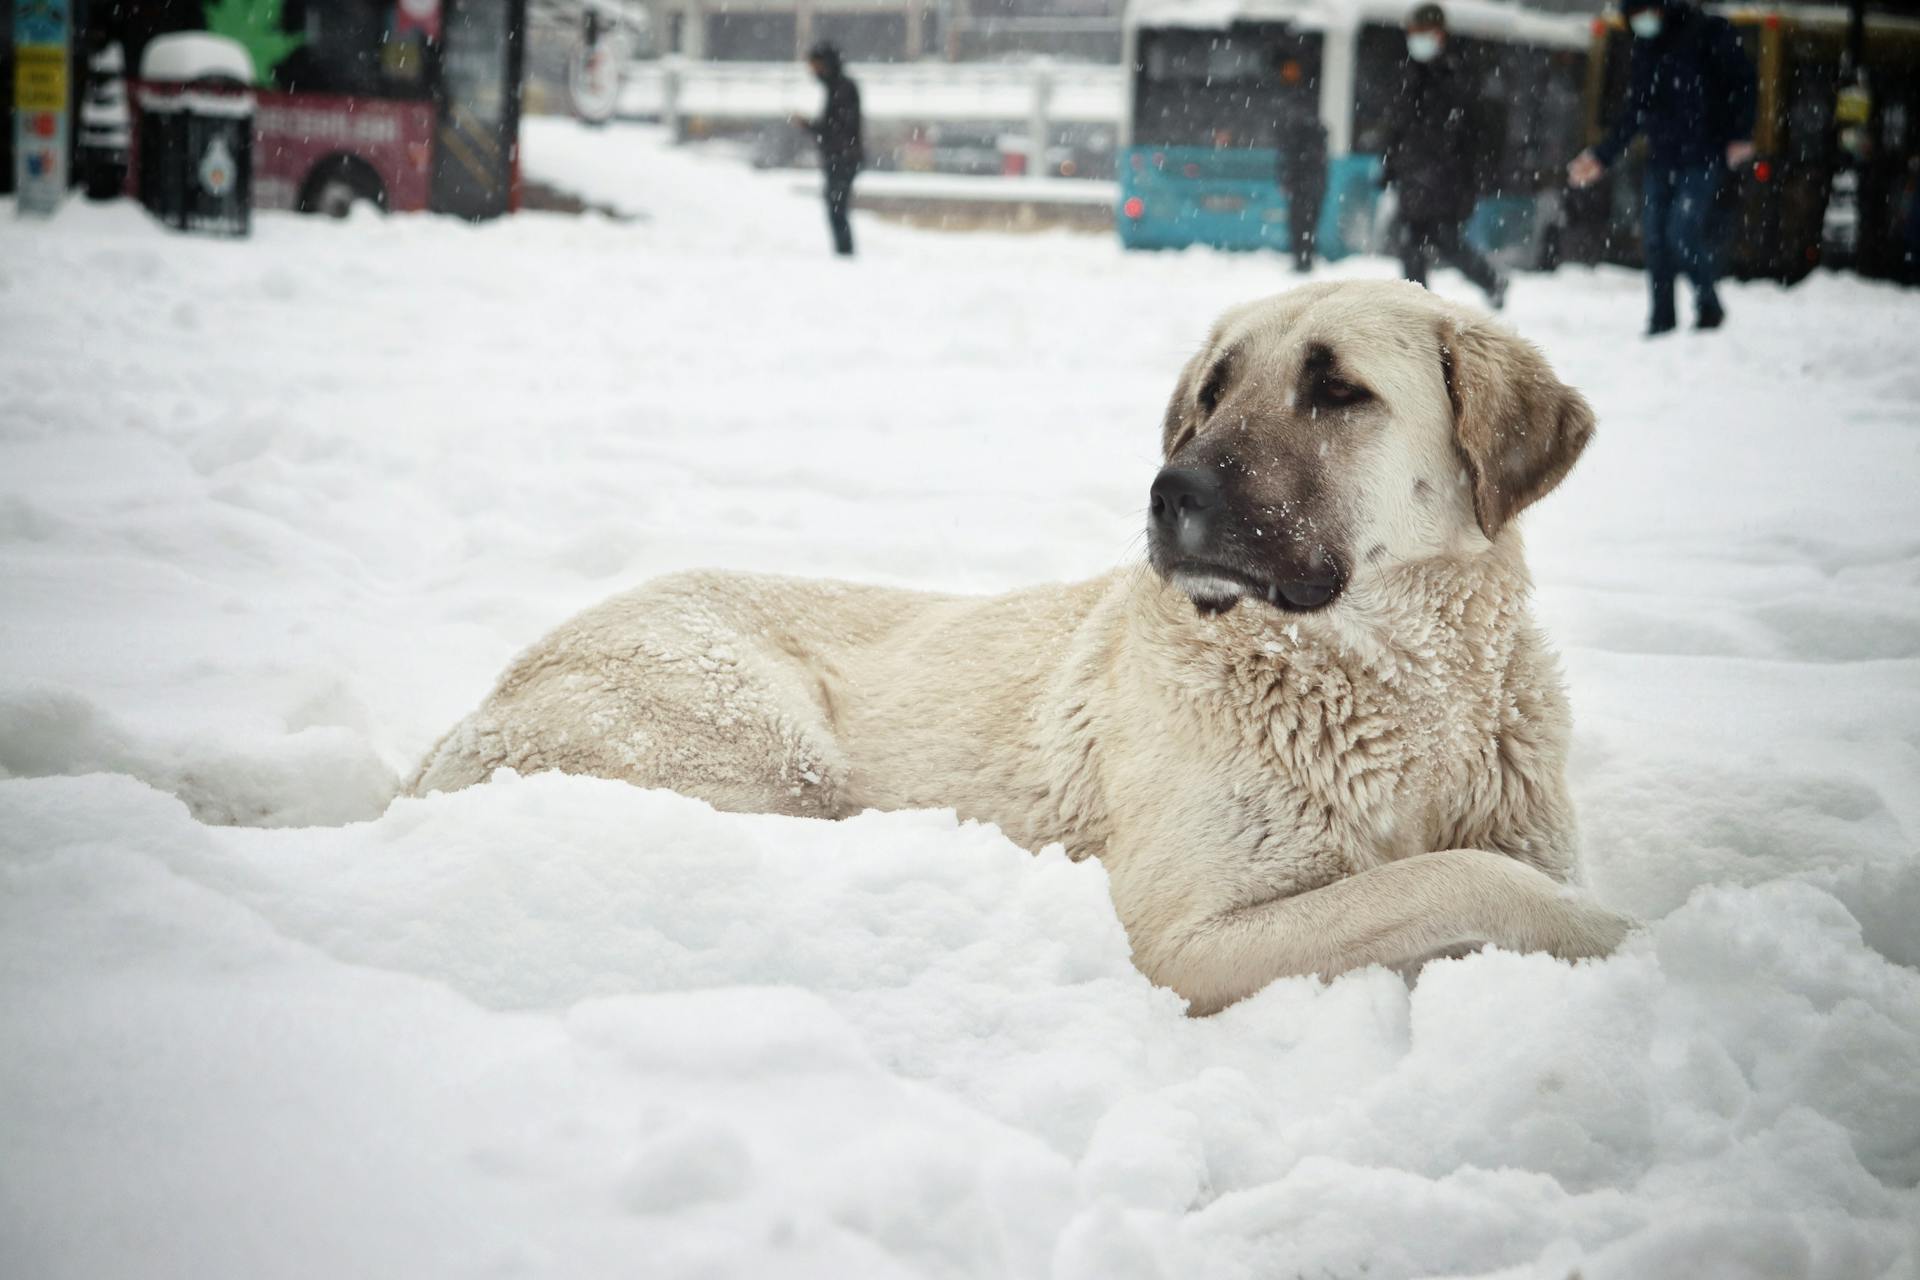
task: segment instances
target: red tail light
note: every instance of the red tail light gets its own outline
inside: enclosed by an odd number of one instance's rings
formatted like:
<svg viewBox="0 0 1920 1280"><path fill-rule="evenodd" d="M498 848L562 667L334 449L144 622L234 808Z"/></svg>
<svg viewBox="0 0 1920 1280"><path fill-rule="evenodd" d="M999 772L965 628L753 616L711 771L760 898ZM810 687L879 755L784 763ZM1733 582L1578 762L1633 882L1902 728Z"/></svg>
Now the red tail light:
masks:
<svg viewBox="0 0 1920 1280"><path fill-rule="evenodd" d="M1124 216L1131 220L1138 220L1144 216L1144 201L1138 196L1128 197L1121 208Z"/></svg>
<svg viewBox="0 0 1920 1280"><path fill-rule="evenodd" d="M1773 170L1770 162L1762 160L1754 163L1753 168L1754 179L1761 183L1769 183L1773 175Z"/></svg>

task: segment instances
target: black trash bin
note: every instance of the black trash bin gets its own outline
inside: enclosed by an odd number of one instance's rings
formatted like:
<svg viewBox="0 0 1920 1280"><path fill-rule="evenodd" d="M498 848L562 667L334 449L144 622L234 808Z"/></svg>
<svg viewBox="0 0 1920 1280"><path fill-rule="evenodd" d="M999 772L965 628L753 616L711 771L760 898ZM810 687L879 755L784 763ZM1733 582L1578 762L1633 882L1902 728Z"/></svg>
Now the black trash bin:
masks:
<svg viewBox="0 0 1920 1280"><path fill-rule="evenodd" d="M142 56L139 97L138 180L141 201L159 220L178 229L236 236L249 234L254 99L250 89L253 73L250 57L239 42L205 33L187 32L155 38Z"/></svg>

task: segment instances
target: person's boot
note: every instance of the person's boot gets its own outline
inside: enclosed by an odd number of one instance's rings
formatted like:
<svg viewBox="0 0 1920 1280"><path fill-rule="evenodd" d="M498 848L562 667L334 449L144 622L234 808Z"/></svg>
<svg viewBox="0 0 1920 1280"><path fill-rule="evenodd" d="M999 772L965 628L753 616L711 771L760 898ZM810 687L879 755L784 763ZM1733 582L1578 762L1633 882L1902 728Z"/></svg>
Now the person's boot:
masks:
<svg viewBox="0 0 1920 1280"><path fill-rule="evenodd" d="M1497 313L1503 310L1508 288L1509 278L1504 272L1496 275L1494 282L1488 293L1489 308Z"/></svg>
<svg viewBox="0 0 1920 1280"><path fill-rule="evenodd" d="M1646 336L1652 338L1671 332L1677 328L1675 296L1670 282L1664 288L1656 282L1652 290L1650 316Z"/></svg>
<svg viewBox="0 0 1920 1280"><path fill-rule="evenodd" d="M1715 300L1706 300L1701 302L1698 311L1696 329L1701 330L1715 330L1722 326L1726 317L1725 309Z"/></svg>

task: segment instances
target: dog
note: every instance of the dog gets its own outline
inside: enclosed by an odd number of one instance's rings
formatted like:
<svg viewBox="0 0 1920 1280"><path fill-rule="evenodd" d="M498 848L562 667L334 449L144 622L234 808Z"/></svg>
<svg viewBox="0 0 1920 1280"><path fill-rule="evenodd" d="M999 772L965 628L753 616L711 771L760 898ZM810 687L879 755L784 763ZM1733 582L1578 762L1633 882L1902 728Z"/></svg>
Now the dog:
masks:
<svg viewBox="0 0 1920 1280"><path fill-rule="evenodd" d="M717 571L670 575L579 614L516 659L483 705L434 747L409 787L416 795L478 783L498 769L560 770L673 789L727 810L838 818L864 810L936 807L997 824L1017 843L1101 859L1139 970L1205 1015L1286 976L1335 974L1376 963L1405 970L1487 944L1572 959L1608 954L1632 926L1583 894L1575 819L1564 772L1571 723L1560 671L1529 612L1530 583L1515 517L1561 482L1594 434L1593 412L1532 346L1481 316L1401 281L1313 284L1227 312L1181 373L1163 418L1163 467L1151 483L1147 561L1084 583L975 598Z"/></svg>

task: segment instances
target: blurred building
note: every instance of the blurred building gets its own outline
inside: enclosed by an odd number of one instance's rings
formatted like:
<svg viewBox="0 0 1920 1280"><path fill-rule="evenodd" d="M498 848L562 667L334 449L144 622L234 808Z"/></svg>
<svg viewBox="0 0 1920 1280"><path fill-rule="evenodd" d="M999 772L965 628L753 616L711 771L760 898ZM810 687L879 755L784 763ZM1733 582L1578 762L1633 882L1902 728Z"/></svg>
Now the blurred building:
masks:
<svg viewBox="0 0 1920 1280"><path fill-rule="evenodd" d="M660 51L696 58L735 61L785 61L799 58L817 40L831 41L853 62L886 62L936 58L954 61L1044 55L1088 61L1116 62L1120 55L1121 0L833 0L658 0L654 10Z"/></svg>
<svg viewBox="0 0 1920 1280"><path fill-rule="evenodd" d="M924 57L937 22L932 7L914 0L758 0L662 0L655 8L661 51L696 58L735 61L792 61L818 40L831 40L852 61L893 61Z"/></svg>

